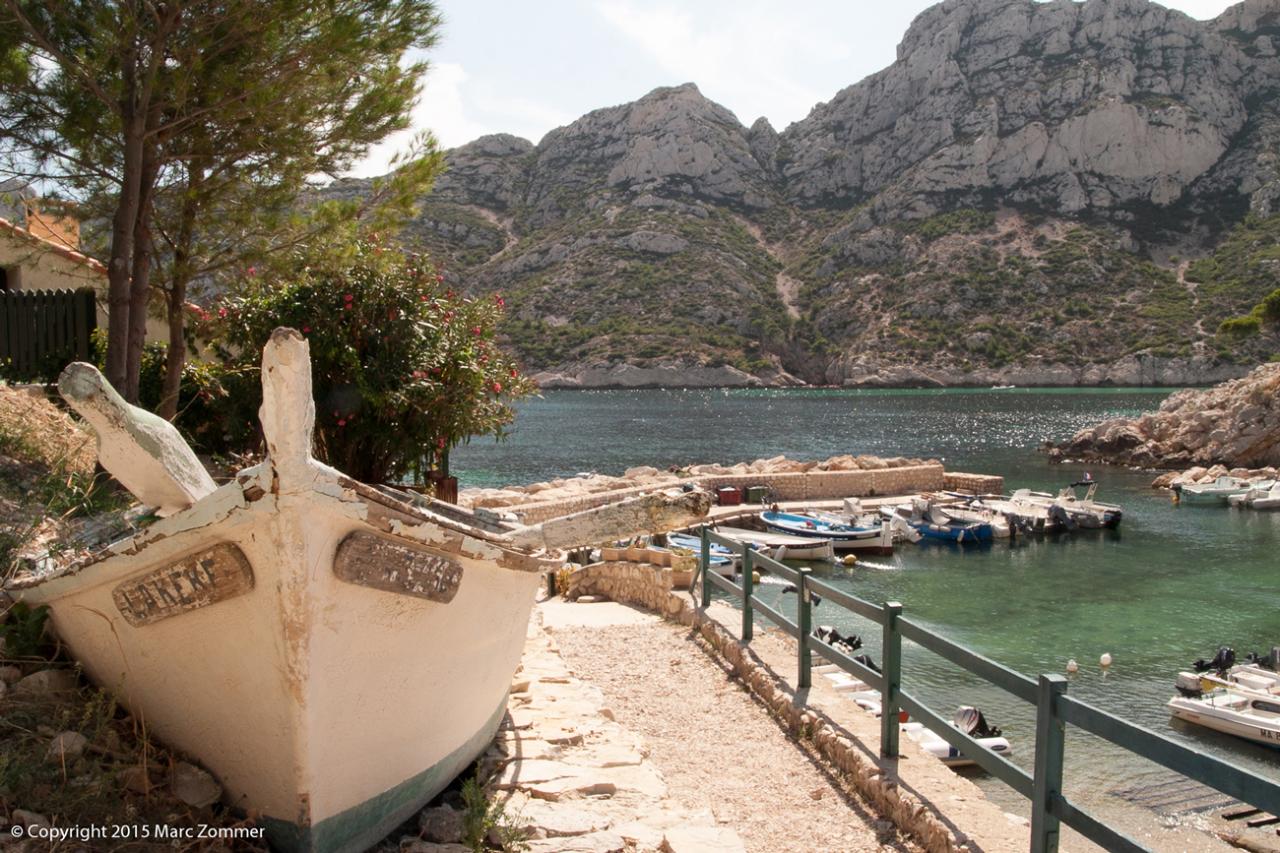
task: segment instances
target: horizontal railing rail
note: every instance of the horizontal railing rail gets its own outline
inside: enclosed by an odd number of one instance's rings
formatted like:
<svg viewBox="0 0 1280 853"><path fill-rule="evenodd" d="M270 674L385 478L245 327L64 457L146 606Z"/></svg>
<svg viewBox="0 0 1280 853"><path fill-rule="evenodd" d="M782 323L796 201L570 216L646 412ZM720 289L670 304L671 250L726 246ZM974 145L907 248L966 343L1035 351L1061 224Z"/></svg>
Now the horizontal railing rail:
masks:
<svg viewBox="0 0 1280 853"><path fill-rule="evenodd" d="M1128 751L1257 808L1280 815L1280 783L1125 720L1068 695L1066 678L1052 674L1033 679L935 633L924 625L902 617L902 605L895 602L872 603L810 576L810 569L791 567L703 526L699 564L702 608L708 607L715 587L739 602L742 609L742 642L751 643L756 612L797 640L797 690L810 687L812 652L881 693L881 754L890 759L898 756L900 708L959 752L1031 802L1031 852L1044 853L1058 850L1060 826L1065 824L1110 851L1144 851L1148 849L1072 803L1062 792L1066 724L1071 724ZM1036 708L1036 729L1033 772L1028 773L961 730L902 686L901 644L904 638ZM879 672L812 633L812 608L814 595L874 623L882 628L882 664ZM797 619L792 620L754 594L754 573L759 568L794 584L797 595ZM741 563L740 583L717 575L709 566L712 542L734 550Z"/></svg>

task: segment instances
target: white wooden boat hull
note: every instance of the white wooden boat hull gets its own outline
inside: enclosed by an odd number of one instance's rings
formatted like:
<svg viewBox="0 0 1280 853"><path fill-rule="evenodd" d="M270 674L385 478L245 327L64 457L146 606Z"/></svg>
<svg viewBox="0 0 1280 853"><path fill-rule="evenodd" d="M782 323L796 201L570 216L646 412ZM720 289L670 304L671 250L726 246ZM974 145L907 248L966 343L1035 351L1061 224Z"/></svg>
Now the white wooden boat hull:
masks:
<svg viewBox="0 0 1280 853"><path fill-rule="evenodd" d="M150 527L132 555L113 556L77 572L23 590L25 601L50 605L52 623L95 682L112 691L166 743L199 759L221 782L227 803L260 813L274 845L286 849L351 852L368 848L443 788L488 746L503 715L510 680L520 657L539 576L534 565L500 567L504 554L494 546L402 515L352 494L265 495L251 503L235 481L189 510ZM335 551L354 532L401 546L423 537L425 552L462 567L456 593L447 603L350 583L335 575ZM183 560L217 542L238 544L252 575L251 588L226 600L173 612L172 602L194 593L188 581L155 579L170 565L198 572L198 564ZM121 608L120 589L145 590ZM156 614L158 621L133 624Z"/></svg>

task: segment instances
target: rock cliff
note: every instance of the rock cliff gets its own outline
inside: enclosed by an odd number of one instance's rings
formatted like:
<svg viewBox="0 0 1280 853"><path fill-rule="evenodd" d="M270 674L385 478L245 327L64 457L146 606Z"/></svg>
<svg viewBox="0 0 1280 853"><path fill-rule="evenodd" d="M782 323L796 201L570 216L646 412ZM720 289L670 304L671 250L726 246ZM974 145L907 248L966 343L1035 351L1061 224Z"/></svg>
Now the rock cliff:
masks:
<svg viewBox="0 0 1280 853"><path fill-rule="evenodd" d="M923 12L906 32L893 65L843 90L780 133L761 118L748 127L690 85L658 89L629 104L599 109L533 143L506 135L484 137L449 153L450 168L409 232L409 240L434 252L464 287L505 291L514 310L506 332L529 366L589 383L614 382L625 364L664 384L673 370L694 377L726 368L754 376L830 383L1123 384L1216 379L1242 373L1280 344L1274 336L1243 343L1217 334L1220 320L1246 311L1269 291L1266 275L1238 274L1234 265L1259 267L1280 229L1280 0L1249 0L1204 23L1146 0L947 0ZM1245 227L1256 249L1215 254L1225 236Z"/></svg>
<svg viewBox="0 0 1280 853"><path fill-rule="evenodd" d="M1256 468L1280 466L1280 364L1263 365L1244 377L1204 390L1184 390L1167 398L1158 411L1135 419L1117 418L1079 432L1064 446L1051 452L1056 457L1078 458L1145 467L1223 466L1227 468Z"/></svg>

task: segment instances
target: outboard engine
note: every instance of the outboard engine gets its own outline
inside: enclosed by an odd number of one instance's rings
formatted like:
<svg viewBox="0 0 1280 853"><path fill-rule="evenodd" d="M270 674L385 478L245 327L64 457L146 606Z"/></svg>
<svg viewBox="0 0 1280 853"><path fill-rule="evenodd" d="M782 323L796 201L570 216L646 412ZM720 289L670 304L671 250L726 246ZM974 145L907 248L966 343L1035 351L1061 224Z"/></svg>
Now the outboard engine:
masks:
<svg viewBox="0 0 1280 853"><path fill-rule="evenodd" d="M1062 529L1070 531L1075 529L1077 525L1075 521L1072 517L1065 509L1055 503L1048 508L1048 514L1049 518L1057 523Z"/></svg>
<svg viewBox="0 0 1280 853"><path fill-rule="evenodd" d="M841 651L851 656L864 644L861 638L855 635L846 638L833 626L822 625L812 632L814 636Z"/></svg>
<svg viewBox="0 0 1280 853"><path fill-rule="evenodd" d="M953 717L954 724L963 732L976 739L1000 737L1002 733L1002 729L988 724L980 710L972 706L961 706Z"/></svg>
<svg viewBox="0 0 1280 853"><path fill-rule="evenodd" d="M862 654L854 657L853 659L877 673L881 673L881 670L870 657L870 655Z"/></svg>
<svg viewBox="0 0 1280 853"><path fill-rule="evenodd" d="M1262 655L1255 652L1248 653L1245 658L1246 662L1257 667L1273 671L1280 671L1280 647L1272 647L1268 654Z"/></svg>
<svg viewBox="0 0 1280 853"><path fill-rule="evenodd" d="M1235 650L1230 647L1219 647L1214 657L1209 662L1202 659L1195 661L1192 666L1196 673L1209 671L1224 672L1234 666L1236 659Z"/></svg>

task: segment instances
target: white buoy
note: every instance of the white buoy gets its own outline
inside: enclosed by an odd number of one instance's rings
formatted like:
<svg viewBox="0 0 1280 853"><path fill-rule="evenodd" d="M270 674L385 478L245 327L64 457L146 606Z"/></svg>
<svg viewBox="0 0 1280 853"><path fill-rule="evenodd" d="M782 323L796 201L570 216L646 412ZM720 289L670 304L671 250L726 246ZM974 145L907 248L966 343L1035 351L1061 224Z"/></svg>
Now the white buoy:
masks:
<svg viewBox="0 0 1280 853"><path fill-rule="evenodd" d="M1112 657L1110 653L1103 653L1100 658L1100 664L1103 668L1107 668L1111 666L1113 661Z"/></svg>
<svg viewBox="0 0 1280 853"><path fill-rule="evenodd" d="M1074 674L1078 672L1079 668L1078 662L1074 659L1069 659L1066 665L1066 672L1069 674Z"/></svg>

